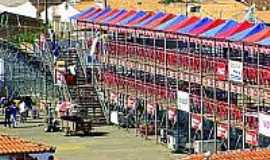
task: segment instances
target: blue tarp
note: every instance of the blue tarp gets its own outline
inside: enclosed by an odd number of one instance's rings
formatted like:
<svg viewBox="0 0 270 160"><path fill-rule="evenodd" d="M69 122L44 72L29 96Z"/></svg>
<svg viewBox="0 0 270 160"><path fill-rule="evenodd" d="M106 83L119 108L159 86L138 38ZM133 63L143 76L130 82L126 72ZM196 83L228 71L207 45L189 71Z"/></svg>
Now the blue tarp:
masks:
<svg viewBox="0 0 270 160"><path fill-rule="evenodd" d="M104 20L102 23L105 24L103 23L107 23L114 19L127 12L125 9L123 9L119 11L113 15L109 17L108 17L105 19Z"/></svg>
<svg viewBox="0 0 270 160"><path fill-rule="evenodd" d="M175 23L179 23L185 19L186 19L186 16L182 15L178 15L180 16L177 16L170 20L164 23L156 28L158 30L164 30L171 26L177 24Z"/></svg>
<svg viewBox="0 0 270 160"><path fill-rule="evenodd" d="M105 8L107 9L102 10L100 13L96 14L95 15L88 18L87 21L96 21L94 20L101 16L106 14L107 13L111 11L111 9L109 8Z"/></svg>
<svg viewBox="0 0 270 160"><path fill-rule="evenodd" d="M165 13L161 12L157 12L156 14L148 18L140 23L134 26L141 27L142 27L148 24L161 17L165 15Z"/></svg>
<svg viewBox="0 0 270 160"><path fill-rule="evenodd" d="M177 31L179 33L184 33L182 34L188 33L194 30L195 29L200 27L210 22L212 22L212 19L211 19L207 17L205 18L203 18L198 21L183 28Z"/></svg>
<svg viewBox="0 0 270 160"><path fill-rule="evenodd" d="M144 11L140 11L138 12L134 15L125 19L118 23L120 25L126 25L131 22L145 15L146 13Z"/></svg>
<svg viewBox="0 0 270 160"><path fill-rule="evenodd" d="M269 46L270 46L270 37L265 39L264 39L258 42L255 43L262 45Z"/></svg>
<svg viewBox="0 0 270 160"><path fill-rule="evenodd" d="M207 31L200 36L204 37L214 37L216 34L224 32L228 30L237 25L237 22L233 20L229 20L224 23L208 31Z"/></svg>
<svg viewBox="0 0 270 160"><path fill-rule="evenodd" d="M248 37L261 31L264 29L265 29L266 25L262 23L261 23L254 25L254 26L243 31L235 34L236 35L230 36L232 37L226 38L232 41L240 41Z"/></svg>

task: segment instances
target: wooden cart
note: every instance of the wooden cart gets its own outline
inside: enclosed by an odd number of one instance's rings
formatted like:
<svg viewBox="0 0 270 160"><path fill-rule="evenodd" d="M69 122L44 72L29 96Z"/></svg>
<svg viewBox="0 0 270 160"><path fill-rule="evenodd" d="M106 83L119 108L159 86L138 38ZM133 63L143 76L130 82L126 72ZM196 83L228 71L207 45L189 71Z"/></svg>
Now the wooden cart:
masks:
<svg viewBox="0 0 270 160"><path fill-rule="evenodd" d="M66 136L74 135L78 135L80 134L85 135L89 135L91 132L92 127L92 123L91 119L84 119L80 117L74 116L63 116L62 118L61 116L62 124L62 131L64 131Z"/></svg>

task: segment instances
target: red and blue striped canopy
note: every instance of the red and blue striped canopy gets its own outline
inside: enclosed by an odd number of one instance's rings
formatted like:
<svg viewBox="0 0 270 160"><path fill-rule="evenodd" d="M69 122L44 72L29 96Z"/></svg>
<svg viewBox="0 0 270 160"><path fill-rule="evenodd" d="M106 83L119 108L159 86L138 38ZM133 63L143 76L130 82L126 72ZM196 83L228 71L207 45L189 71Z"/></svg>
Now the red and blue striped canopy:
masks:
<svg viewBox="0 0 270 160"><path fill-rule="evenodd" d="M200 37L211 38L233 41L240 41L248 43L255 43L261 45L270 46L270 29L266 25L262 23L256 24L246 21L242 22L237 22L233 20L216 19L214 20L206 17L202 18L194 16L187 17L183 15L178 15L167 13L160 12L142 11L119 9L103 8L105 9L97 8L93 7L85 10L80 13L73 16L70 18L75 20L89 22L102 25L117 25L117 27L127 27L139 29L146 29L151 31L166 32L189 35Z"/></svg>

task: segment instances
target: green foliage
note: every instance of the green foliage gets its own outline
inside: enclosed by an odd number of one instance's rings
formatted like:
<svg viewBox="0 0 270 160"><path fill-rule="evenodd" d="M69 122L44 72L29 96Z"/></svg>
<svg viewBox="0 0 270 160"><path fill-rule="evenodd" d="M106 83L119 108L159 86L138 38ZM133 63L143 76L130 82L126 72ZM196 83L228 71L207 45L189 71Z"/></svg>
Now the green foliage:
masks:
<svg viewBox="0 0 270 160"><path fill-rule="evenodd" d="M162 1L166 4L169 4L175 2L177 0L164 0Z"/></svg>
<svg viewBox="0 0 270 160"><path fill-rule="evenodd" d="M11 36L11 41L14 43L19 44L24 42L33 44L38 37L38 33L36 33L28 31L29 32L23 32L13 36L12 38Z"/></svg>

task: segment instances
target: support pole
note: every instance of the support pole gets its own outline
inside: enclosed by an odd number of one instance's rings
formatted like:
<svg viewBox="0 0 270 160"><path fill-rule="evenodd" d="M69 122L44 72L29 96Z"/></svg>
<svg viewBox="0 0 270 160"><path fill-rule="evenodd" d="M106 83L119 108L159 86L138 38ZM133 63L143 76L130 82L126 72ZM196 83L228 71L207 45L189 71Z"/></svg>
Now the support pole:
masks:
<svg viewBox="0 0 270 160"><path fill-rule="evenodd" d="M230 126L231 121L230 123L231 115L231 104L230 106L231 100L230 94L231 92L231 81L229 76L228 79L228 90L227 94L228 94L227 96L228 110L227 116L228 120L227 124L228 128L228 134L227 139L228 137L227 143L228 147L227 145L227 150L230 150L230 130L231 132L230 128L231 124ZM230 58L230 42L228 42L228 47L227 60L229 64Z"/></svg>
<svg viewBox="0 0 270 160"><path fill-rule="evenodd" d="M191 125L192 121L191 122L192 115L191 108L189 105L190 109L190 112L188 114L188 132L189 148L189 153L192 153L192 131L191 133L192 129L191 131L192 127L192 123ZM189 74L188 79L189 79L188 84L188 90L190 96L191 94L191 73L192 75L190 68L191 64L190 59L189 57L188 63L188 76ZM190 56L191 52L190 54L191 51L190 44L190 35L188 38L188 56Z"/></svg>
<svg viewBox="0 0 270 160"><path fill-rule="evenodd" d="M154 95L154 99L155 115L155 138L157 144L158 142L158 109L157 105L158 106L157 104L156 95ZM154 83L156 86L156 62L157 60L156 55L157 55L155 51L156 51L156 39L154 36L153 41L153 47L155 56L154 57ZM152 69L152 66L151 67Z"/></svg>
<svg viewBox="0 0 270 160"><path fill-rule="evenodd" d="M199 52L200 56L200 98L201 96L200 101L200 108L201 124L201 150L203 153L204 149L203 149L204 147L204 122L203 124L204 118L204 113L202 112L204 112L203 108L204 110L203 103L204 92L203 81L203 75L202 60L202 38L200 41L200 48L199 50L200 54Z"/></svg>
<svg viewBox="0 0 270 160"><path fill-rule="evenodd" d="M261 53L257 52L257 83L258 89L257 87L258 93L257 91L258 95L257 99L258 103L257 101L258 104L257 109L257 113L260 113L260 105L261 99L261 95L260 91L261 93L260 75L259 76L260 70L260 54ZM259 142L259 136L257 133L257 142ZM258 143L257 144L258 146Z"/></svg>
<svg viewBox="0 0 270 160"><path fill-rule="evenodd" d="M214 108L214 123L213 121L214 129L214 134L215 144L215 148L214 150L216 154L217 152L217 104L213 104ZM214 93L213 99L214 97L214 102L218 101L217 100L216 89L217 85L216 82L217 84L216 79L216 71L214 70L213 76L214 84L214 88L213 93L214 91L213 95ZM217 54L217 49L216 40L214 40L214 56L213 60L215 63Z"/></svg>
<svg viewBox="0 0 270 160"><path fill-rule="evenodd" d="M243 79L242 86L242 91L241 89L242 95L242 105L243 109L242 107L243 112L242 117L242 123L243 127L242 132L242 148L243 150L245 149L245 145L246 133L245 135L246 130L245 115L246 110L245 106L245 102L244 87L244 81ZM244 42L242 46L241 60L244 66L244 53L245 49Z"/></svg>

